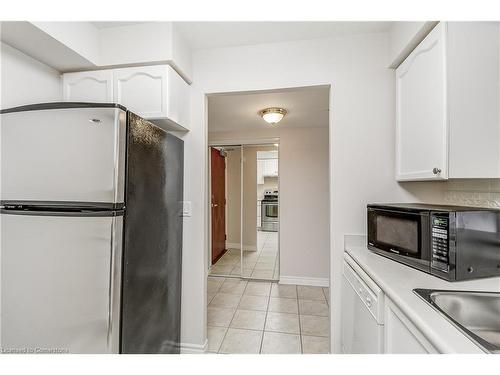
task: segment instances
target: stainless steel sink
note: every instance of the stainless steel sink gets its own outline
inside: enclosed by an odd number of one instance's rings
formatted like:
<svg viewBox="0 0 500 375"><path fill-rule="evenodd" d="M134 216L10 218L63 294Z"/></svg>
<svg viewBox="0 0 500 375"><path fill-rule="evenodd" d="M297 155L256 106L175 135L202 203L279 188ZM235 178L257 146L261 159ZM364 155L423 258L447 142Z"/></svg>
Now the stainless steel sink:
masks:
<svg viewBox="0 0 500 375"><path fill-rule="evenodd" d="M473 341L484 350L491 353L500 353L500 293L444 290L414 289L413 291L425 301L445 317Z"/></svg>

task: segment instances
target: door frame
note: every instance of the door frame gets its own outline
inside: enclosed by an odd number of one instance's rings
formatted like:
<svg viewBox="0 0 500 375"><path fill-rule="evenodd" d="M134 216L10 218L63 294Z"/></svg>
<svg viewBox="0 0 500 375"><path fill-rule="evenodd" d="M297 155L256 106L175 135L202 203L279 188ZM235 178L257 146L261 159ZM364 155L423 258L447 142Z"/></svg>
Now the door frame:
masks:
<svg viewBox="0 0 500 375"><path fill-rule="evenodd" d="M280 137L273 137L271 138L260 138L238 139L234 139L219 141L209 141L207 149L208 161L208 179L207 183L208 191L208 200L207 204L208 214L208 259L212 259L212 221L211 198L211 180L212 176L211 165L211 154L210 149L213 147L229 146L240 147L241 157L240 167L241 174L240 179L241 183L240 196L240 251L242 255L243 249L243 196L244 192L243 185L244 168L243 159L243 152L244 146L254 146L276 144L280 145ZM243 264L240 256L240 275L220 275L220 276L232 278L251 279L250 277L243 277ZM278 220L278 261L281 261L280 252L280 247L281 227L280 229L281 220ZM280 156L279 145L278 147L278 171L281 171L280 160ZM207 273L210 274L211 262L209 261L207 265ZM280 190L280 172L278 172L278 190ZM278 200L278 212L281 212L281 200ZM227 195L227 168L226 170L226 193ZM281 273L281 263L279 269ZM227 228L227 220L226 222L226 230ZM262 279L262 281L270 281L266 280Z"/></svg>

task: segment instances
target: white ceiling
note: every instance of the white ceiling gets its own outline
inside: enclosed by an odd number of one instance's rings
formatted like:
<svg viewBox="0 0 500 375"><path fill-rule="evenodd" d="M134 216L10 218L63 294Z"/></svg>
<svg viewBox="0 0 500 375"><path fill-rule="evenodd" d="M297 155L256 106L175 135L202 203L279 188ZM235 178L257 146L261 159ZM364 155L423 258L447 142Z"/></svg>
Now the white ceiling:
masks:
<svg viewBox="0 0 500 375"><path fill-rule="evenodd" d="M386 32L389 28L392 22L349 22L334 21L330 22L175 22L179 29L193 49L197 49L268 43L323 38L351 34Z"/></svg>
<svg viewBox="0 0 500 375"><path fill-rule="evenodd" d="M269 107L279 107L284 108L289 112L278 124L272 126L291 128L316 127L328 127L329 119L329 86L316 86L303 88L250 92L216 94L208 96L208 124L209 132L269 129L270 125L265 122L259 114L260 110Z"/></svg>
<svg viewBox="0 0 500 375"><path fill-rule="evenodd" d="M343 35L384 32L389 29L392 22L374 22L370 21L362 22L333 21L329 22L286 22L282 21L248 22L195 22L173 22L193 49L199 49L268 43L323 38ZM99 22L90 22L99 29L127 26L143 23L146 21L103 21Z"/></svg>
<svg viewBox="0 0 500 375"><path fill-rule="evenodd" d="M128 26L139 24L145 22L135 21L104 21L100 22L91 22L93 25L99 29L103 29L115 27Z"/></svg>

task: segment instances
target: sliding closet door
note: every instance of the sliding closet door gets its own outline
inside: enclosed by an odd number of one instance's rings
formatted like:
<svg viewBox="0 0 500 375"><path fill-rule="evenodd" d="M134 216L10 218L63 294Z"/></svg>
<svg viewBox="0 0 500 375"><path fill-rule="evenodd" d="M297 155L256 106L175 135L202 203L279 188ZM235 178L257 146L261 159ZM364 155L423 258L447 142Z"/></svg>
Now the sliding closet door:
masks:
<svg viewBox="0 0 500 375"><path fill-rule="evenodd" d="M244 145L242 151L243 164L242 173L242 241L241 255L242 263L242 276L248 278L266 280L279 280L279 240L279 203L278 162L278 147L274 145Z"/></svg>

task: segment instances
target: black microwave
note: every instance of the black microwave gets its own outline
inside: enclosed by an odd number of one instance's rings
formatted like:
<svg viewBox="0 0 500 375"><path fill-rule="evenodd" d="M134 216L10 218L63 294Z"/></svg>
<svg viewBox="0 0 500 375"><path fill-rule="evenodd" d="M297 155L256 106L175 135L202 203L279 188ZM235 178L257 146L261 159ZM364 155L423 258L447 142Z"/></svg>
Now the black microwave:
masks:
<svg viewBox="0 0 500 375"><path fill-rule="evenodd" d="M448 206L421 204L369 204L367 208L368 248L378 254L441 278L451 281L466 280L487 277L500 276L500 210L474 207Z"/></svg>

